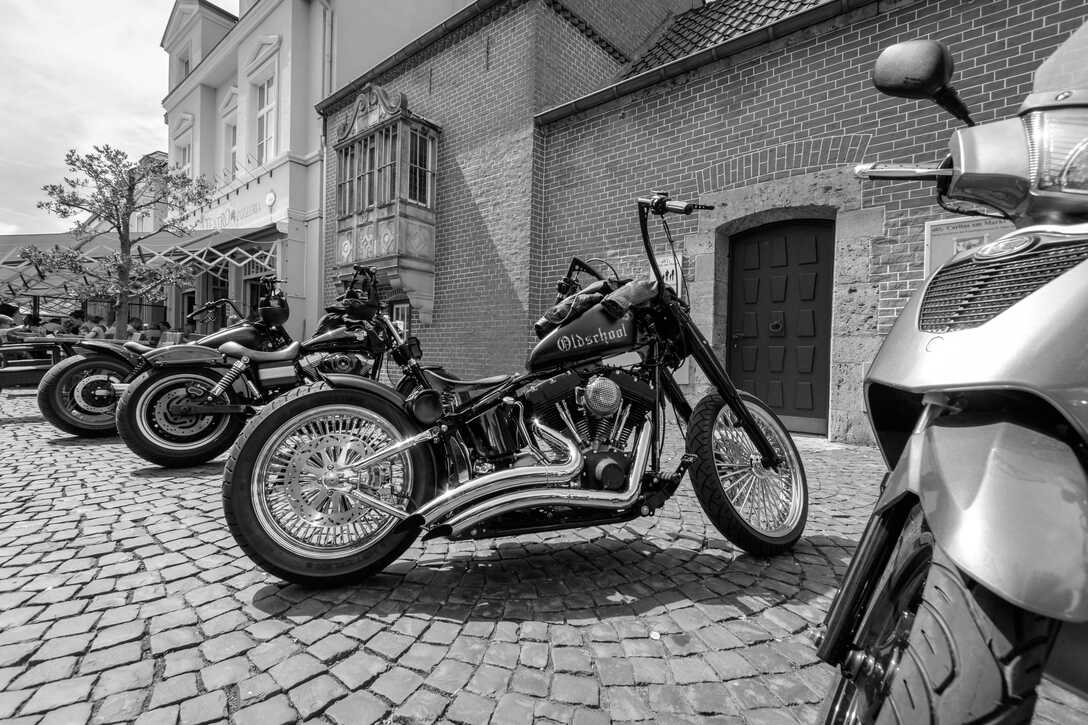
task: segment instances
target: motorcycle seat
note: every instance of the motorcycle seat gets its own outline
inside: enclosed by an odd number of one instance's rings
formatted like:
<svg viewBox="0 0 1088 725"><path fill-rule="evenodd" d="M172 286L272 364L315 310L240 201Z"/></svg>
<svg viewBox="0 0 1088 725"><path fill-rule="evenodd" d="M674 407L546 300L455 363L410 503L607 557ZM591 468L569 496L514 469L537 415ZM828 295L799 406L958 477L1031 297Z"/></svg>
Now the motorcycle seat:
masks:
<svg viewBox="0 0 1088 725"><path fill-rule="evenodd" d="M157 348L132 341L127 341L123 343L123 348L128 351L138 355L142 355Z"/></svg>
<svg viewBox="0 0 1088 725"><path fill-rule="evenodd" d="M262 363L293 360L298 357L301 346L300 341L294 341L282 349L274 351L260 351L246 347L236 342L228 342L219 346L219 351L225 355L236 358L247 357L253 362Z"/></svg>
<svg viewBox="0 0 1088 725"><path fill-rule="evenodd" d="M480 392L494 388L509 381L513 375L501 375L471 380L456 379L443 376L432 370L425 370L424 374L435 388L442 392L459 393L467 393Z"/></svg>

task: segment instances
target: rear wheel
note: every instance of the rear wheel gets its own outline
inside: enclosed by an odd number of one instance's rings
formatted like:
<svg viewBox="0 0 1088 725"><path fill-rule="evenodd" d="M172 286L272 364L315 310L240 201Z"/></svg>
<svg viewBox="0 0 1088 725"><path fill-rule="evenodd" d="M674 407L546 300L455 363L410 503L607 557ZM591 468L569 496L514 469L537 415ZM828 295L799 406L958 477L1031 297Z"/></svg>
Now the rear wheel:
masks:
<svg viewBox="0 0 1088 725"><path fill-rule="evenodd" d="M161 369L146 372L137 377L121 396L117 411L117 428L121 437L133 452L152 463L165 467L183 467L196 465L209 461L224 452L237 437L246 422L241 414L227 414L223 413L197 414L181 411L179 406L196 400L212 389L221 377L219 372L201 369ZM240 403L233 391L226 391L216 402L222 404Z"/></svg>
<svg viewBox="0 0 1088 725"><path fill-rule="evenodd" d="M919 506L912 512L858 630L851 650L824 703L821 723L839 725L871 723L953 724L966 723L1030 723L1034 709L1036 691L1059 623L1014 606L965 576L951 561L926 529Z"/></svg>
<svg viewBox="0 0 1088 725"><path fill-rule="evenodd" d="M702 508L716 528L729 540L749 553L759 556L770 556L789 550L801 535L807 519L808 495L806 479L800 456L787 430L771 409L754 396L740 391L740 398L783 463L773 469L764 467L754 444L740 425L737 417L718 394L706 395L696 406L691 416L686 445L688 451L698 456L691 470L691 479Z"/></svg>
<svg viewBox="0 0 1088 725"><path fill-rule="evenodd" d="M115 435L115 411L117 397L111 386L122 381L131 372L131 367L119 360L99 355L73 355L52 366L40 380L37 392L37 402L42 415L57 428L71 435L93 437Z"/></svg>
<svg viewBox="0 0 1088 725"><path fill-rule="evenodd" d="M410 512L434 495L434 471L429 451L420 445L387 461L359 469L356 462L417 431L406 414L380 397L362 391L330 388L322 383L299 388L281 397L252 419L231 451L224 471L223 500L225 517L235 539L248 556L263 569L286 580L307 585L331 586L360 580L383 569L407 549L415 539L417 531L393 532L398 518L375 507L362 496L377 498L385 504Z"/></svg>

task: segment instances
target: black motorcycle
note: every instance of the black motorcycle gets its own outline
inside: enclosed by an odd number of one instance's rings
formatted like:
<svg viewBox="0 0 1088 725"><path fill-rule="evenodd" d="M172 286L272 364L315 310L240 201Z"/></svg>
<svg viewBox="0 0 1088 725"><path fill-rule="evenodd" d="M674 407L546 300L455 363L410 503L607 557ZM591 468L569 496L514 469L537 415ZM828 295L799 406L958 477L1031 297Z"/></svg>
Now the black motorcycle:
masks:
<svg viewBox="0 0 1088 725"><path fill-rule="evenodd" d="M801 459L786 429L766 404L737 389L688 313L689 305L664 284L648 237L647 217L690 213L708 207L671 201L665 193L638 200L639 228L655 281L608 278L577 258L558 287L557 304L536 326L541 339L529 357L525 374L459 381L420 367L418 340L401 336L386 317L379 318L395 342L390 352L416 390L406 396L361 377L329 374L324 381L286 394L252 419L231 451L224 473L223 498L226 520L243 551L266 571L298 583L326 585L357 579L379 571L407 549L417 537L480 538L616 523L655 513L673 495L688 468L699 500L715 527L740 547L762 557L788 550L800 536L806 521L808 494ZM686 430L687 451L674 471L664 471L660 457L668 403ZM691 408L671 373L691 357L716 389ZM579 284L583 273L596 279L586 287Z"/></svg>
<svg viewBox="0 0 1088 725"><path fill-rule="evenodd" d="M92 437L108 436L116 433L116 405L125 387L150 367L144 355L157 348L131 341L87 339L62 336L50 339L62 348L66 356L43 375L37 390L37 404L44 418L60 430L77 436ZM197 345L215 346L231 340L248 341L263 337L265 332L250 322L243 320L195 341ZM221 319L229 306L241 319L241 315L230 299L222 298L204 304L186 316L186 321L193 322L205 317ZM270 350L280 343L280 334L275 338L262 339L255 344Z"/></svg>
<svg viewBox="0 0 1088 725"><path fill-rule="evenodd" d="M373 269L359 266L336 305L328 307L312 339L293 343L283 327L290 310L274 279L266 280L271 286L258 304L259 319L248 327L249 337L226 337L230 327L200 344L148 350L143 356L147 369L124 388L116 410L117 431L132 451L144 459L164 467L194 466L207 461L222 453L235 439L256 406L264 405L285 391L318 379L318 371L363 374L375 379L381 372L385 343L370 321L378 307L377 285ZM364 290L357 288L358 277L363 276Z"/></svg>

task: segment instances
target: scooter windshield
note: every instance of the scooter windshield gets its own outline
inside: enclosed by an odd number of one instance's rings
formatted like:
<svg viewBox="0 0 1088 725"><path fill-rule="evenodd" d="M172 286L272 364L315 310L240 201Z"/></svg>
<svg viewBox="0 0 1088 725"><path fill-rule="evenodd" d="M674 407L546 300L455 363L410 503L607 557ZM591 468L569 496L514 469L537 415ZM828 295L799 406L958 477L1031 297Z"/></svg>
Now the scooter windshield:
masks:
<svg viewBox="0 0 1088 725"><path fill-rule="evenodd" d="M1032 93L1055 93L1063 91L1079 91L1085 96L1079 100L1080 104L1088 103L1088 22L1076 31L1053 52L1049 58L1040 65L1036 71Z"/></svg>

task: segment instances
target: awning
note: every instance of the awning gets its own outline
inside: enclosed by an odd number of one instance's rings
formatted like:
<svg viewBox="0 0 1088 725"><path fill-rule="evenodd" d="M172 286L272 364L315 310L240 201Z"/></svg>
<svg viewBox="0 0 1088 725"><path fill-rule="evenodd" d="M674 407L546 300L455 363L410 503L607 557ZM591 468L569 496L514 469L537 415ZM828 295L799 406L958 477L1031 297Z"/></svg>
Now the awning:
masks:
<svg viewBox="0 0 1088 725"><path fill-rule="evenodd" d="M282 237L275 224L258 227L205 230L197 230L184 236L161 232L141 238L133 246L132 255L145 264L152 265L168 261L197 267L201 271L223 276L227 265L243 268L249 273L267 273L275 271L276 241ZM111 254L116 254L118 247L116 238L106 234L79 242L72 234L47 234L43 235L0 235L0 295L15 297L47 296L52 297L74 297L68 286L78 283L80 274L69 271L45 272L21 257L20 251L29 245L48 250L57 247L74 249L89 266Z"/></svg>

